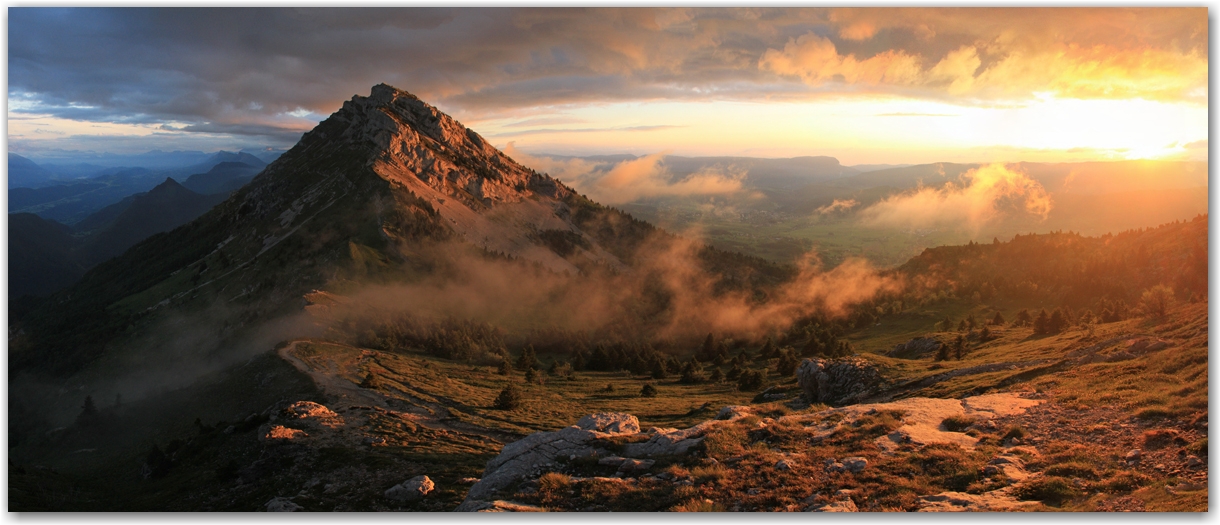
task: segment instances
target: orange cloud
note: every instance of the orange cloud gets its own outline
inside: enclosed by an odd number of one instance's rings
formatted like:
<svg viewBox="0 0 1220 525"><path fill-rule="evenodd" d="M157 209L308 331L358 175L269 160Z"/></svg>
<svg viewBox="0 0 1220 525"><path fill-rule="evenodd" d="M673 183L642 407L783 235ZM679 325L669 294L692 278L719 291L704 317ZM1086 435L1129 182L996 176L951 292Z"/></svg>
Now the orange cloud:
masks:
<svg viewBox="0 0 1220 525"><path fill-rule="evenodd" d="M857 59L855 55L839 55L833 42L812 32L795 39L790 39L782 50L770 49L760 58L759 67L782 75L799 76L808 84L816 85L837 81L849 84L875 84L907 85L918 81L921 71L919 58L900 51L886 51L864 60Z"/></svg>
<svg viewBox="0 0 1220 525"><path fill-rule="evenodd" d="M937 94L983 98L1021 99L1043 92L1066 98L1136 98L1206 102L1208 68L1206 11L1190 9L1026 9L835 9L829 17L838 29L839 44L812 32L765 51L758 63L760 70L798 78L811 85L841 84L890 87L909 94ZM856 41L870 40L881 30L898 31L916 38L868 57L845 51ZM943 44L955 41L962 43L946 53L924 43Z"/></svg>
<svg viewBox="0 0 1220 525"><path fill-rule="evenodd" d="M1047 218L1052 207L1051 197L1043 186L1023 173L1000 164L992 164L963 173L960 186L952 183L940 188L922 187L914 191L891 196L861 211L862 223L874 226L923 228L944 226L975 230L999 216L1010 213L1025 213Z"/></svg>
<svg viewBox="0 0 1220 525"><path fill-rule="evenodd" d="M579 159L559 159L533 156L519 150L510 142L505 149L506 154L519 162L540 172L547 173L568 184L578 191L603 204L621 204L647 198L674 196L707 195L725 195L740 192L745 171L729 168L706 168L675 181L672 174L664 165L665 152L658 153L616 163L600 163Z"/></svg>

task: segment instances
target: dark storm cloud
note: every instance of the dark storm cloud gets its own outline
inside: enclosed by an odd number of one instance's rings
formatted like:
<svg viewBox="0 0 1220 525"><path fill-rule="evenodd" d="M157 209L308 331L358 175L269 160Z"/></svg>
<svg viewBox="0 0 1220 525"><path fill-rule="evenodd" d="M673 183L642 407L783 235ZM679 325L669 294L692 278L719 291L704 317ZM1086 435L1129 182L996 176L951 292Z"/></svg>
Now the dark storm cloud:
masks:
<svg viewBox="0 0 1220 525"><path fill-rule="evenodd" d="M1206 75L1206 10L1103 11L948 9L490 9L486 8L268 9L240 8L166 9L130 8L104 9L9 8L9 100L33 101L10 110L92 121L169 124L177 130L265 137L289 142L346 99L380 82L394 84L452 112L519 117L517 109L586 103L639 100L784 99L828 92L887 92L934 98L1016 96L1049 86L1069 95L1093 96L1109 88L1092 77L1076 79L1083 65L1102 64L1101 78L1126 80L1115 93L1171 98L1197 92L1199 64ZM1185 72L1192 81L1166 84L1164 77ZM313 111L312 120L287 115Z"/></svg>

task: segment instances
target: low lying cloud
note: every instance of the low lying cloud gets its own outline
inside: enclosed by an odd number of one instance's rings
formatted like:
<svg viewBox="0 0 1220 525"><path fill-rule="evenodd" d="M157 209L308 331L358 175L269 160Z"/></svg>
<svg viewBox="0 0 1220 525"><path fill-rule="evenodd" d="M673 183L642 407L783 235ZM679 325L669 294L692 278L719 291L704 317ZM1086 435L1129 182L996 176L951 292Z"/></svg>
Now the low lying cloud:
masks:
<svg viewBox="0 0 1220 525"><path fill-rule="evenodd" d="M1052 207L1051 197L1042 185L1021 172L1000 164L991 164L964 173L959 184L951 183L939 188L922 187L914 191L891 196L861 211L860 216L863 223L868 225L892 227L927 227L946 226L975 229L1003 215L1024 214L1046 218Z"/></svg>
<svg viewBox="0 0 1220 525"><path fill-rule="evenodd" d="M444 247L447 269L419 283L370 287L349 296L340 307L324 313L336 320L392 317L405 314L423 319L463 319L489 323L512 334L523 335L545 330L584 332L603 339L635 341L700 339L709 332L758 336L786 329L795 321L814 314L831 318L847 315L853 305L872 299L879 293L899 290L898 278L880 273L863 259L852 259L826 271L815 254L809 254L798 263L798 270L789 281L773 286L762 301L753 290L723 290L722 276L706 270L699 254L703 245L687 239L657 234L637 250L631 270L626 272L594 272L578 276L536 271L528 267L461 253L459 247Z"/></svg>
<svg viewBox="0 0 1220 525"><path fill-rule="evenodd" d="M841 212L845 212L858 206L859 202L854 199L840 200L842 199L834 199L831 204L820 207L814 211L820 215L828 215Z"/></svg>
<svg viewBox="0 0 1220 525"><path fill-rule="evenodd" d="M511 141L504 150L506 154L521 163L535 170L555 177L596 201L606 204L621 204L654 197L727 195L741 191L745 172L728 167L709 167L677 180L664 164L665 152L617 162L598 162L575 158L555 158L543 156L534 156L518 150Z"/></svg>

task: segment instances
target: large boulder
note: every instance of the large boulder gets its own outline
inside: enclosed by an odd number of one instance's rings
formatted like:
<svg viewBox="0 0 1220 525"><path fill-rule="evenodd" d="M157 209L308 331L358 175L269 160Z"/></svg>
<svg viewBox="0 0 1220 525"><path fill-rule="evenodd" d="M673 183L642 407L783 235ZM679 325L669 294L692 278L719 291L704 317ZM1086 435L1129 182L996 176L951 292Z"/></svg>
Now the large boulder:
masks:
<svg viewBox="0 0 1220 525"><path fill-rule="evenodd" d="M412 478L385 491L384 496L390 499L406 502L416 501L426 496L435 489L435 484L427 475L420 475Z"/></svg>
<svg viewBox="0 0 1220 525"><path fill-rule="evenodd" d="M842 359L832 360L816 358L803 360L797 372L798 383L802 390L804 399L811 403L822 403L834 406L839 406L856 402L875 392L884 382L877 365L856 356Z"/></svg>
<svg viewBox="0 0 1220 525"><path fill-rule="evenodd" d="M497 491L535 471L556 467L560 458L567 459L592 455L595 451L591 443L597 439L622 435L639 434L639 420L632 415L619 413L601 413L583 417L576 425L552 432L540 432L506 445L498 456L489 462L480 481L472 486L464 503L458 510L473 510L475 500L487 500Z"/></svg>

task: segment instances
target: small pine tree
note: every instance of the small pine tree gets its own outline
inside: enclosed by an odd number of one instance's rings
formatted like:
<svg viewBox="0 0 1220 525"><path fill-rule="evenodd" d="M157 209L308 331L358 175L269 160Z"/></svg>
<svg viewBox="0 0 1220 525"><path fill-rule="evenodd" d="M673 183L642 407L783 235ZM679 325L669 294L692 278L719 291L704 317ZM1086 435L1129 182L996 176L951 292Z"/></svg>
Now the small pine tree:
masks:
<svg viewBox="0 0 1220 525"><path fill-rule="evenodd" d="M494 407L503 410L513 410L519 407L522 402L522 394L513 383L509 383L500 393L494 402Z"/></svg>
<svg viewBox="0 0 1220 525"><path fill-rule="evenodd" d="M991 324L997 326L1003 326L1005 323L1005 319L998 310L991 320Z"/></svg>
<svg viewBox="0 0 1220 525"><path fill-rule="evenodd" d="M82 409L81 416L88 417L92 417L97 415L98 411L91 395L87 395L83 403Z"/></svg>
<svg viewBox="0 0 1220 525"><path fill-rule="evenodd" d="M1061 332L1069 325L1064 313L1060 309L1056 308L1049 318L1046 324L1047 333L1052 334L1056 334Z"/></svg>
<svg viewBox="0 0 1220 525"><path fill-rule="evenodd" d="M511 364L506 360L502 360L499 365L497 371L499 375L507 376L511 373L513 368Z"/></svg>
<svg viewBox="0 0 1220 525"><path fill-rule="evenodd" d="M525 381L528 383L540 383L541 378L538 372L533 368L527 368L525 374Z"/></svg>
<svg viewBox="0 0 1220 525"><path fill-rule="evenodd" d="M652 377L655 379L661 380L668 377L668 372L666 364L664 361L658 360L654 365L652 371Z"/></svg>
<svg viewBox="0 0 1220 525"><path fill-rule="evenodd" d="M958 323L957 330L960 331L964 331L968 329L968 325L967 321L964 319Z"/></svg>
<svg viewBox="0 0 1220 525"><path fill-rule="evenodd" d="M948 331L953 329L953 323L949 317L945 317L937 326L939 330L944 331Z"/></svg>
<svg viewBox="0 0 1220 525"><path fill-rule="evenodd" d="M1033 323L1033 318L1027 309L1023 309L1017 313L1015 324L1013 325L1018 326L1028 326Z"/></svg>
<svg viewBox="0 0 1220 525"><path fill-rule="evenodd" d="M768 359L772 357L774 353L775 349L772 339L768 337L765 343L760 352L760 357L764 359Z"/></svg>
<svg viewBox="0 0 1220 525"><path fill-rule="evenodd" d="M522 351L521 355L517 361L516 366L518 370L526 370L536 368L539 366L535 351L532 345L527 345Z"/></svg>
<svg viewBox="0 0 1220 525"><path fill-rule="evenodd" d="M949 345L942 343L939 347L935 356L935 361L944 361L948 359L950 350Z"/></svg>
<svg viewBox="0 0 1220 525"><path fill-rule="evenodd" d="M709 333L704 341L697 358L703 359L709 361L714 358L715 346L713 334Z"/></svg>
<svg viewBox="0 0 1220 525"><path fill-rule="evenodd" d="M684 384L698 384L706 381L706 377L703 372L703 368L697 359L693 358L683 367L681 374L680 382Z"/></svg>
<svg viewBox="0 0 1220 525"><path fill-rule="evenodd" d="M612 393L616 390L615 389L612 383L607 383L603 389L601 391L605 393Z"/></svg>
<svg viewBox="0 0 1220 525"><path fill-rule="evenodd" d="M1033 322L1034 334L1045 334L1049 333L1049 324L1050 318L1045 309L1042 309L1037 318L1036 317Z"/></svg>
<svg viewBox="0 0 1220 525"><path fill-rule="evenodd" d="M655 398L658 394L656 387L651 384L645 384L642 388L640 394L641 397L650 398Z"/></svg>
<svg viewBox="0 0 1220 525"><path fill-rule="evenodd" d="M742 373L742 368L736 365L734 365L726 375L726 379L730 381L737 381L740 377Z"/></svg>
<svg viewBox="0 0 1220 525"><path fill-rule="evenodd" d="M724 380L724 376L720 368L714 368L708 380L713 383L719 383Z"/></svg>
<svg viewBox="0 0 1220 525"><path fill-rule="evenodd" d="M956 360L960 360L964 357L965 342L964 338L959 334L954 341L954 352Z"/></svg>
<svg viewBox="0 0 1220 525"><path fill-rule="evenodd" d="M760 371L750 370L746 370L741 375L738 382L738 390L743 391L750 391L757 390L762 387L765 377L764 373Z"/></svg>
<svg viewBox="0 0 1220 525"><path fill-rule="evenodd" d="M788 377L793 375L798 364L797 359L793 356L791 352L783 352L780 357L777 363L776 370L781 377Z"/></svg>

